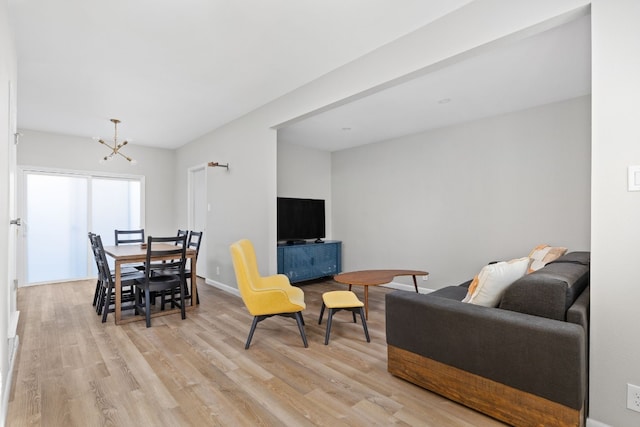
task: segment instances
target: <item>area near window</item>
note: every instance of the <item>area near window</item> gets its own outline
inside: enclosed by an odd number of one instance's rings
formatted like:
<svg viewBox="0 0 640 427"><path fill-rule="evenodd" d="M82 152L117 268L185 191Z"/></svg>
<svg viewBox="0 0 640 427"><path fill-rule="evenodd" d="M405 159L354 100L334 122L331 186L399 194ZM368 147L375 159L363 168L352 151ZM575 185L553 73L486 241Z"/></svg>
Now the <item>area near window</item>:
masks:
<svg viewBox="0 0 640 427"><path fill-rule="evenodd" d="M143 209L144 177L107 176L58 171L23 170L24 199L22 204L24 221L22 240L23 267L21 284L29 285L39 283L84 279L95 275L95 268L88 245L87 232L91 231L101 235L106 246L114 243L114 229L143 228Z"/></svg>

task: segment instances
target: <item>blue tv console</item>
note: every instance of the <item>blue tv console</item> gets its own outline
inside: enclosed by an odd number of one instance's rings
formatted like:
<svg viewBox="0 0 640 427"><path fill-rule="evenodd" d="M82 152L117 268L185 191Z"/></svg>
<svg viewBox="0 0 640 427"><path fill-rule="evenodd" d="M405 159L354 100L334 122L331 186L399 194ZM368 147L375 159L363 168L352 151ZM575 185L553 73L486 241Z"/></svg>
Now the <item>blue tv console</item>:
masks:
<svg viewBox="0 0 640 427"><path fill-rule="evenodd" d="M328 240L321 243L289 244L282 244L277 246L278 273L287 275L292 283L325 277L332 276L341 272L341 241L332 241Z"/></svg>

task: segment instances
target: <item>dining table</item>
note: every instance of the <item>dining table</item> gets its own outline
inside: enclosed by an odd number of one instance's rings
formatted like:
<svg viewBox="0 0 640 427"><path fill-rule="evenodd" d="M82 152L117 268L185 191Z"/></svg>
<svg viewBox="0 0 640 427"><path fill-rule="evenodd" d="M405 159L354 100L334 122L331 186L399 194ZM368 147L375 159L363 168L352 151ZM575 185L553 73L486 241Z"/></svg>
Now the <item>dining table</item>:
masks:
<svg viewBox="0 0 640 427"><path fill-rule="evenodd" d="M137 264L146 262L147 251L146 244L132 244L128 245L120 245L104 246L104 252L114 260L115 268L114 274L115 298L115 324L118 325L140 320L144 320L146 316L140 315L122 317L122 277L121 273L123 265L130 264ZM186 248L186 256L190 263L191 276L190 279L191 288L190 293L190 299L191 303L185 307L188 310L193 309L197 303L196 249L192 248ZM153 311L150 317L157 317L181 312L179 308L174 309ZM154 250L166 250L175 249L175 245L164 243L156 243L152 246ZM174 256L157 256L150 258L154 261L168 260L176 257Z"/></svg>

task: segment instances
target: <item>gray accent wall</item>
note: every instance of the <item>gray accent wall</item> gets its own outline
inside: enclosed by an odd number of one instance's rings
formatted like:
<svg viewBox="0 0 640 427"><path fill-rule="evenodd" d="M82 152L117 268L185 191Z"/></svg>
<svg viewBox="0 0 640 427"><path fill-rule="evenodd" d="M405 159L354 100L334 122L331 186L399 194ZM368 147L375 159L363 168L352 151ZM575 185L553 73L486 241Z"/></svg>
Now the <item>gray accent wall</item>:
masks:
<svg viewBox="0 0 640 427"><path fill-rule="evenodd" d="M435 130L424 133L332 153L333 237L343 241L343 269L398 268L421 269L430 272L429 280L419 285L433 289L456 284L471 278L488 262L526 256L534 246L542 243L578 250L590 250L590 168L591 154L590 97L583 97L531 109Z"/></svg>

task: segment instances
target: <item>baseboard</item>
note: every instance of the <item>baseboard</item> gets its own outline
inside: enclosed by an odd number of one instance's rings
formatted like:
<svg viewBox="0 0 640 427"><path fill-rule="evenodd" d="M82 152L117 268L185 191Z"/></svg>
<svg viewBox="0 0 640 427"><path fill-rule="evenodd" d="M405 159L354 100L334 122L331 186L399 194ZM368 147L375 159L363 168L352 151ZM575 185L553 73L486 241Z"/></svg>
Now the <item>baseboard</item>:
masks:
<svg viewBox="0 0 640 427"><path fill-rule="evenodd" d="M2 399L0 411L0 427L4 427L6 423L6 419L8 411L8 406L9 396L11 391L13 371L14 371L15 362L19 345L19 336L15 335L13 338L9 339L9 362L7 375L2 392Z"/></svg>
<svg viewBox="0 0 640 427"><path fill-rule="evenodd" d="M388 288L407 291L415 292L415 289L413 285L409 285L396 282L391 282L389 283L381 286ZM421 287L422 286L418 286L418 292L422 294L427 294L434 291L433 289Z"/></svg>
<svg viewBox="0 0 640 427"><path fill-rule="evenodd" d="M219 289L226 292L237 296L240 297L240 294L238 289L230 286L223 283L219 282L209 279L205 279L205 284Z"/></svg>
<svg viewBox="0 0 640 427"><path fill-rule="evenodd" d="M609 425L593 419L587 418L586 425L586 427L613 427Z"/></svg>
<svg viewBox="0 0 640 427"><path fill-rule="evenodd" d="M17 332L17 328L20 314L20 311L14 311L11 316L11 317L9 321L8 334L8 338L10 339L16 336Z"/></svg>

